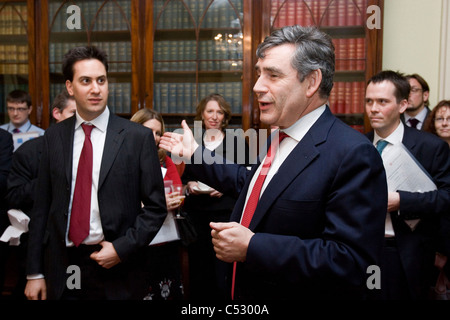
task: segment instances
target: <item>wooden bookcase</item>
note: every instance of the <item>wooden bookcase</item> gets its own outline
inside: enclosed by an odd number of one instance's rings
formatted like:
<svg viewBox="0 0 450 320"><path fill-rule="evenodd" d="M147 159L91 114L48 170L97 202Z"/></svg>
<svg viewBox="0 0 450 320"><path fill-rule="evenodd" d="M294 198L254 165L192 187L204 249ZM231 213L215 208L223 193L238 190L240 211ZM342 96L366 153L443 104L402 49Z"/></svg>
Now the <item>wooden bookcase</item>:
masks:
<svg viewBox="0 0 450 320"><path fill-rule="evenodd" d="M363 109L363 94L366 80L381 69L382 30L369 30L365 24L367 18L366 7L373 4L383 8L383 0L69 0L0 0L0 123L8 121L5 106L5 95L14 88L19 87L29 91L32 96L34 110L31 121L46 129L50 124L50 106L53 98L64 85L61 72L62 55L72 46L90 44L97 45L108 52L110 64L109 75L110 87L109 106L113 112L128 118L141 107L154 108L162 113L169 129L177 127L183 118L192 123L196 105L203 96L213 91L221 92L232 105L233 116L230 127L238 128L265 128L259 121L259 112L252 89L256 79L254 70L256 46L275 28L293 23L317 25L333 37L336 48L337 64L334 88L330 100L332 112L360 131L368 128ZM81 20L77 29L74 18L73 4L78 8Z"/></svg>
<svg viewBox="0 0 450 320"><path fill-rule="evenodd" d="M375 5L383 9L383 1L363 0L270 0L270 14L270 19L262 22L266 24L263 28L270 31L283 26L296 24L303 25L315 25L332 37L335 48L335 55L336 59L334 85L329 100L330 109L334 114L359 131L364 132L370 130L364 109L364 99L367 80L375 73L381 70L382 34L380 30L368 28L366 24L367 18L367 7Z"/></svg>

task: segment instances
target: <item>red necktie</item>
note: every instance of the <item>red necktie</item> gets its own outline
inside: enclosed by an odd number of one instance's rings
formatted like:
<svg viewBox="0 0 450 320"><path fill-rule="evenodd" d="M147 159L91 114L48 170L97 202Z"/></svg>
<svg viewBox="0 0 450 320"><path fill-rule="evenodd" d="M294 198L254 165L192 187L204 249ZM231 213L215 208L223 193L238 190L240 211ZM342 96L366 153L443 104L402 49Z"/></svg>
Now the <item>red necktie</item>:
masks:
<svg viewBox="0 0 450 320"><path fill-rule="evenodd" d="M74 193L73 197L71 215L70 219L69 238L78 247L85 238L89 235L90 219L91 192L92 184L93 153L92 149L92 145L90 137L91 132L94 126L85 124L81 124L85 134L85 138L79 161Z"/></svg>
<svg viewBox="0 0 450 320"><path fill-rule="evenodd" d="M279 131L278 140L273 139L263 164L260 172L254 185L246 205L241 222L242 225L248 228L251 221L257 205L260 195L262 187L269 170L274 158L279 145L284 138L289 136L286 133ZM235 276L236 274L236 261L233 265L232 288L232 299L234 299Z"/></svg>

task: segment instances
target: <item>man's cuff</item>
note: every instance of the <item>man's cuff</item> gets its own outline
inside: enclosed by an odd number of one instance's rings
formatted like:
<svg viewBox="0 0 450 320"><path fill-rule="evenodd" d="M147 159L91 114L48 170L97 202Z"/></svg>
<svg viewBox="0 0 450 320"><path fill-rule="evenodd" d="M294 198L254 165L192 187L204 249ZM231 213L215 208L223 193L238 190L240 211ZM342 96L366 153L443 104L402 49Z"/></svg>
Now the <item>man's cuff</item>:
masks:
<svg viewBox="0 0 450 320"><path fill-rule="evenodd" d="M27 275L27 280L31 280L42 279L44 278L44 275L42 274L30 274L32 275Z"/></svg>

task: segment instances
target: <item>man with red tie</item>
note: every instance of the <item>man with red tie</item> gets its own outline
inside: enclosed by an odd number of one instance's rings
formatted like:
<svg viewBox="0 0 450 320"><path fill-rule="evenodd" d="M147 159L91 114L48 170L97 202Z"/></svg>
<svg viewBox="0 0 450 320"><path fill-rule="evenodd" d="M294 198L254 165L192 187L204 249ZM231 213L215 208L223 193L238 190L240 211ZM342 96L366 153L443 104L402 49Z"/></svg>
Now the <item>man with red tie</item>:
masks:
<svg viewBox="0 0 450 320"><path fill-rule="evenodd" d="M141 125L119 117L109 111L107 106L108 86L106 53L94 47L76 47L64 55L63 70L67 91L76 98L77 110L75 116L51 126L46 132L39 171L36 199L31 216L27 262L27 283L24 294L30 299L81 299L85 300L122 299L143 299L148 289L145 266L145 249L159 230L167 214L162 176L153 133ZM78 285L68 285L70 276L79 276ZM80 269L72 269L68 266L75 266ZM79 270L78 274L72 274L74 270Z"/></svg>
<svg viewBox="0 0 450 320"><path fill-rule="evenodd" d="M378 264L382 247L387 196L386 178L380 156L365 137L333 116L326 102L333 85L335 60L334 49L330 37L313 27L291 26L274 31L258 48L256 68L258 79L253 89L258 99L261 121L269 126L276 126L267 156L262 156L249 172L239 164L211 165L196 164L196 159L213 157L208 150L193 143L192 134L185 122L182 123L184 131L183 136L173 133L166 133L161 140L160 146L192 163L185 168L201 178L204 182L222 192L239 195L229 223L211 223L213 244L218 258L230 263L229 284L232 299L364 299L366 293L367 267ZM286 135L278 144L276 137L282 135Z"/></svg>

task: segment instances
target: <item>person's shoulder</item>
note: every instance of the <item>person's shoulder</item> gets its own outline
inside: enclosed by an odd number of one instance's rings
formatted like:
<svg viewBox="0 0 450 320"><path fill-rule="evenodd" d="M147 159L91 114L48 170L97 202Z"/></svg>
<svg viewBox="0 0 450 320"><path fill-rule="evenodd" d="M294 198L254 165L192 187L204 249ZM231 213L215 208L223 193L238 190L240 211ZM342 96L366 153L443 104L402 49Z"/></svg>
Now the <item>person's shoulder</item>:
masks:
<svg viewBox="0 0 450 320"><path fill-rule="evenodd" d="M42 147L44 142L44 138L43 136L39 136L30 140L28 140L23 143L19 146L15 152L16 153L20 154L21 153L28 153L33 151L34 150L40 150Z"/></svg>
<svg viewBox="0 0 450 320"><path fill-rule="evenodd" d="M8 123L6 123L1 125L0 124L0 129L4 129L6 131L8 127Z"/></svg>
<svg viewBox="0 0 450 320"><path fill-rule="evenodd" d="M42 134L46 131L45 130L37 126L32 124L31 129L29 130L30 132L34 131L39 133Z"/></svg>
<svg viewBox="0 0 450 320"><path fill-rule="evenodd" d="M433 146L439 146L448 145L445 141L436 135L432 133L425 131L419 130L405 126L405 130L403 134L411 136L416 142L426 144Z"/></svg>
<svg viewBox="0 0 450 320"><path fill-rule="evenodd" d="M12 137L12 134L5 129L6 128L0 127L0 136L4 138L8 137Z"/></svg>

